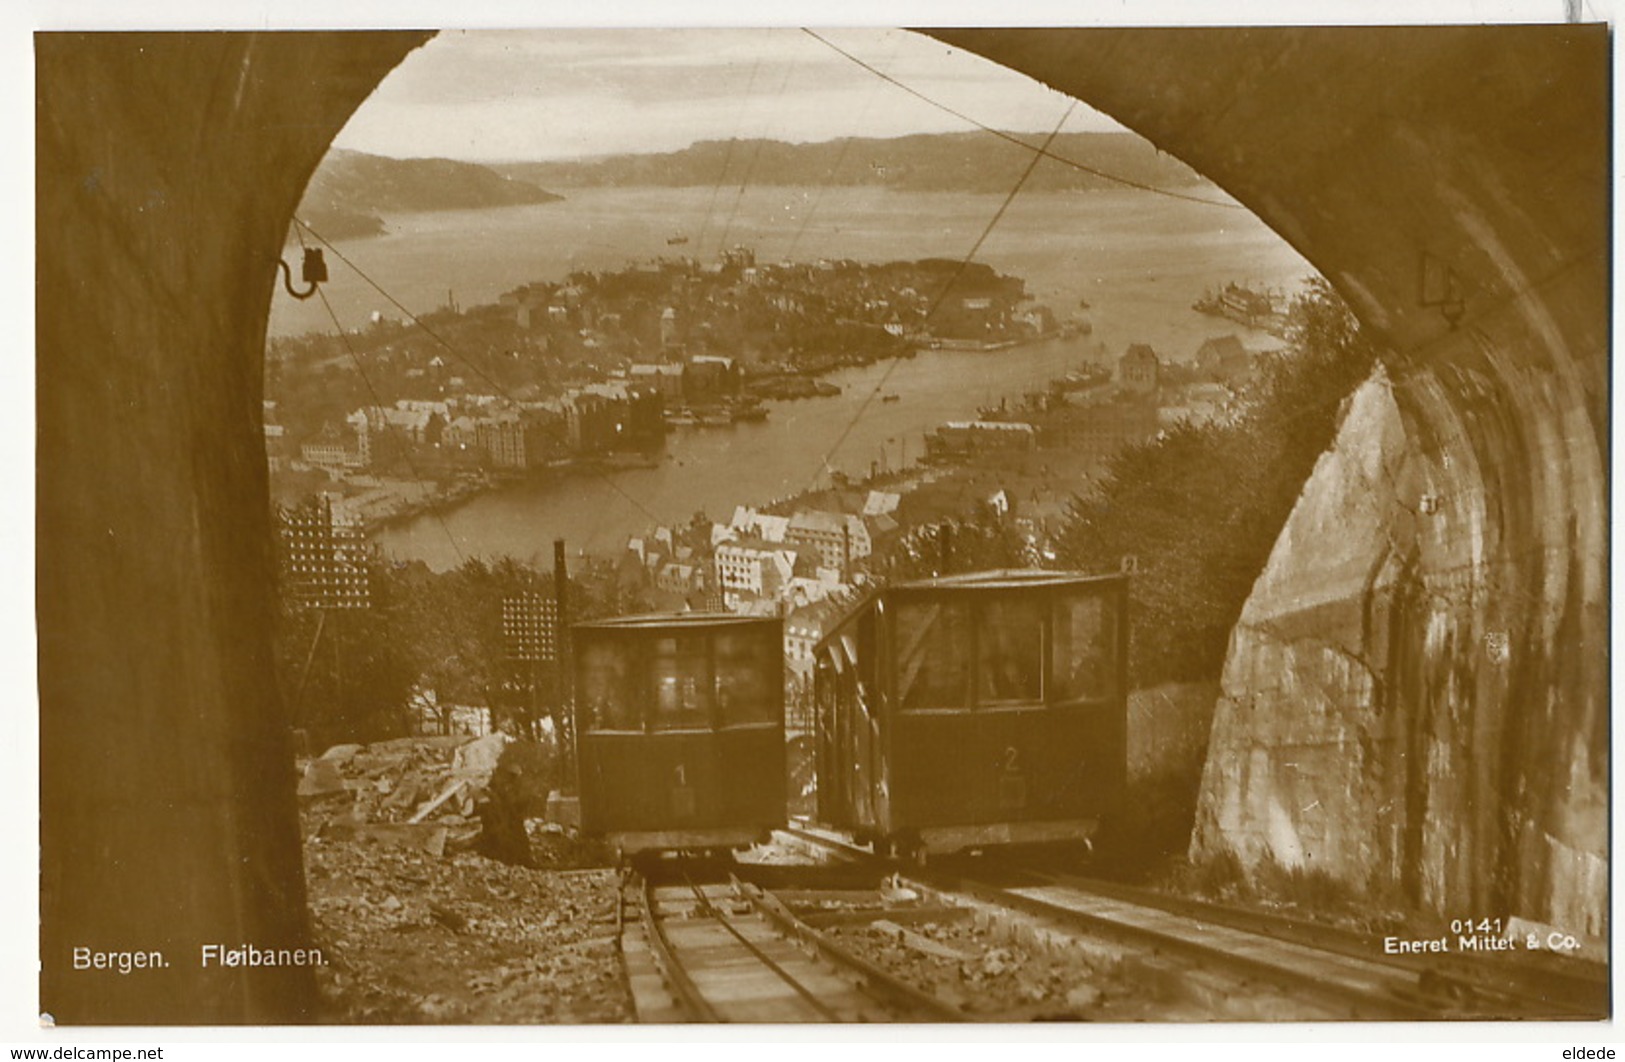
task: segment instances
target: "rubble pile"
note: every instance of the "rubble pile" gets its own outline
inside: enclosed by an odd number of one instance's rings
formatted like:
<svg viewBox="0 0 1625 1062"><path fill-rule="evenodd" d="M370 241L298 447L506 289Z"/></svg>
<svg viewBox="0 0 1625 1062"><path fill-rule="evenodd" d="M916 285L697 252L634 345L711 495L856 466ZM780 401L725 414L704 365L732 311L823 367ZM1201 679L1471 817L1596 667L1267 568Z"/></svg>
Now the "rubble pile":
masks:
<svg viewBox="0 0 1625 1062"><path fill-rule="evenodd" d="M300 792L307 885L314 935L329 964L316 969L329 1020L340 1023L607 1023L632 1019L616 942L618 893L615 871L602 867L601 852L580 843L561 825L525 819L531 802L513 794L525 789L525 767L539 761L535 752L499 734L484 738L414 738L363 746L339 746L301 766ZM528 849L505 863L480 853L490 849L489 826L496 803L521 826L518 844Z"/></svg>
<svg viewBox="0 0 1625 1062"><path fill-rule="evenodd" d="M970 920L930 922L906 926L882 919L866 925L832 930L837 941L870 961L966 1013L1008 1021L1051 1020L1100 1020L1108 992L1097 986L1109 981L1109 974L1080 954L1040 947L1010 939Z"/></svg>
<svg viewBox="0 0 1625 1062"><path fill-rule="evenodd" d="M346 812L359 821L369 823L422 822L428 820L456 826L473 820L474 803L491 778L497 763L513 740L499 732L476 740L464 736L404 738L367 745L338 745L303 766L298 793L318 807L320 798L346 793L351 797Z"/></svg>

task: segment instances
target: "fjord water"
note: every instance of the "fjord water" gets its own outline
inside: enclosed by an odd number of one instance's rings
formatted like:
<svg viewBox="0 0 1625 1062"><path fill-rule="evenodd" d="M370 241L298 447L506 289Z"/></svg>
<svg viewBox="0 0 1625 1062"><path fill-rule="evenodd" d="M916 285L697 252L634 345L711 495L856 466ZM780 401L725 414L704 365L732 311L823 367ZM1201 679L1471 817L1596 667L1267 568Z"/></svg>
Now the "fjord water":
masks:
<svg viewBox="0 0 1625 1062"><path fill-rule="evenodd" d="M1115 359L1130 342L1148 342L1165 358L1187 361L1206 338L1235 332L1253 349L1279 345L1275 339L1190 310L1192 300L1230 280L1290 290L1313 269L1250 213L1125 190L1019 195L984 242L976 260L1026 280L1028 292L1063 318L1078 312L1092 324L1092 334L985 353L928 350L909 360L845 370L828 378L844 388L840 397L773 404L767 421L718 430L673 432L659 468L614 472L612 485L601 477L577 476L561 482L522 484L480 496L445 514L404 523L378 536L387 553L444 568L458 563L447 532L465 555L509 556L546 563L555 536L587 551L614 548L652 522L685 520L698 510L725 520L735 504L760 503L825 482L826 454L846 434L827 466L853 473L919 456L922 434L945 420L973 416L978 407L1037 388L1088 360ZM965 255L998 209L1003 196L965 193L908 193L869 188L567 189L565 201L539 205L392 216L385 236L336 242L339 249L405 305L420 313L445 304L450 291L464 308L495 298L530 280L561 280L573 270L615 270L637 260L685 254L709 261L721 247L750 246L761 262L849 258L867 262ZM335 258L327 295L345 328L361 327L374 311L398 318L399 311ZM272 318L273 335L332 329L322 307L277 296ZM1209 188L1198 194L1229 202Z"/></svg>

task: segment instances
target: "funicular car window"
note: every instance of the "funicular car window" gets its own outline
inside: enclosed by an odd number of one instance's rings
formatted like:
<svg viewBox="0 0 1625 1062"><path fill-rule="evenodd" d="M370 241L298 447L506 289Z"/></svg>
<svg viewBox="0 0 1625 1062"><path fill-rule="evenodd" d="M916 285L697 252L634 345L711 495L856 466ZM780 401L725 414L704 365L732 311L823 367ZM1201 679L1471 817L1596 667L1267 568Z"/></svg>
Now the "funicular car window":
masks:
<svg viewBox="0 0 1625 1062"><path fill-rule="evenodd" d="M655 695L652 728L656 730L679 730L706 729L711 726L712 690L711 668L705 639L688 637L663 637L652 640L651 671Z"/></svg>
<svg viewBox="0 0 1625 1062"><path fill-rule="evenodd" d="M894 637L898 702L903 710L965 710L970 706L971 648L971 623L968 603L944 599L902 603L897 610Z"/></svg>
<svg viewBox="0 0 1625 1062"><path fill-rule="evenodd" d="M982 704L1019 702L1034 703L1042 699L1043 645L1044 620L1041 600L1030 597L1000 597L980 602L977 610L978 702Z"/></svg>
<svg viewBox="0 0 1625 1062"><path fill-rule="evenodd" d="M731 633L719 635L715 641L716 695L722 726L770 722L776 719L774 690L770 682L779 680L782 665L775 659L776 647L758 633Z"/></svg>
<svg viewBox="0 0 1625 1062"><path fill-rule="evenodd" d="M1075 592L1060 596L1055 602L1053 618L1052 685L1055 699L1066 701L1107 699L1115 694L1113 676L1116 657L1113 624L1113 612L1109 602L1097 594Z"/></svg>
<svg viewBox="0 0 1625 1062"><path fill-rule="evenodd" d="M610 642L588 642L582 650L580 703L584 716L584 728L588 730L642 730L640 705L629 680L630 644Z"/></svg>
<svg viewBox="0 0 1625 1062"><path fill-rule="evenodd" d="M819 715L819 727L821 733L828 733L833 724L833 716L835 700L835 669L831 657L826 653L818 656L815 668L813 689L816 708Z"/></svg>
<svg viewBox="0 0 1625 1062"><path fill-rule="evenodd" d="M877 619L874 610L866 610L859 618L856 629L855 649L858 663L858 682L865 696L869 696L876 688L876 678L878 667L878 655L876 642Z"/></svg>

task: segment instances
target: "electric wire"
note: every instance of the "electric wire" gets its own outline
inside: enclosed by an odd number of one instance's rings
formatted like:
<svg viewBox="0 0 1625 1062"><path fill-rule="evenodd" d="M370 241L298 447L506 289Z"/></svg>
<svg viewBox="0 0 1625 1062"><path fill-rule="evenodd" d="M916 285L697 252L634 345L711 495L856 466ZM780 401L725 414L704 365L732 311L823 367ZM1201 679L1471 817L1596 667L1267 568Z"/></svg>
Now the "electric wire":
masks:
<svg viewBox="0 0 1625 1062"><path fill-rule="evenodd" d="M342 328L324 292L318 288L318 294L343 342L356 370L374 401L375 407L382 413L382 400L363 368L359 357ZM430 507L430 512L457 556L460 567L467 563L467 558L438 508ZM406 463L414 481L421 486L427 482L409 456L403 452L402 456Z"/></svg>
<svg viewBox="0 0 1625 1062"><path fill-rule="evenodd" d="M794 254L801 240L821 206L825 194L837 176L850 150L855 138L844 138L835 160L808 209L801 219L800 223L784 255L785 260L794 262Z"/></svg>
<svg viewBox="0 0 1625 1062"><path fill-rule="evenodd" d="M849 52L809 28L802 27L804 33L878 78L973 126L1032 153L1030 161L986 227L934 299L925 316L931 318L974 259L977 252L1000 221L1042 157L1123 186L1179 200L1231 209L1242 209L1239 205L1188 195L1119 176L1052 152L1050 147L1077 105L1073 100L1057 125L1039 146L992 127L917 90ZM427 324L303 219L295 217L296 226L313 236L420 329L509 401L516 401L497 380ZM899 359L893 359L823 458L807 486L811 489L889 380ZM730 169L738 137L730 138L700 232L699 243L702 247L706 230L710 227L718 195ZM657 516L601 470L590 469L649 520L659 523ZM721 235L724 247L756 160L754 154L741 180L732 211ZM376 403L379 399L365 375L354 350L323 293L322 300ZM845 138L825 185L832 181L850 149L853 138ZM800 239L817 208L816 202L795 235L792 245ZM760 59L753 64L746 96L754 86L760 67ZM781 94L789 77L788 71L780 87ZM451 536L437 511L443 529Z"/></svg>
<svg viewBox="0 0 1625 1062"><path fill-rule="evenodd" d="M965 272L988 237L999 223L1007 210L1041 159L1049 156L1045 150L1033 153L1026 167L966 255L959 261L953 274L937 293L925 314L925 320L929 321ZM825 452L806 489L811 490L820 474L830 467L829 462L844 443L888 381L902 359L892 358L876 384L865 397L832 446ZM1077 106L1077 101L1072 101L1044 142L1045 149L1055 139Z"/></svg>
<svg viewBox="0 0 1625 1062"><path fill-rule="evenodd" d="M419 328L505 398L513 399L497 380L449 342L391 294L326 238L301 218L295 216L293 220L297 226L307 232L328 249L372 288L412 321Z"/></svg>
<svg viewBox="0 0 1625 1062"><path fill-rule="evenodd" d="M316 292L353 364L381 417L383 406L381 398L366 372L359 356L321 286L317 284ZM458 559L460 568L468 560L439 510L431 507L430 511L441 528ZM415 482L422 486L426 481L408 454L402 454ZM306 247L303 236L295 230L302 248Z"/></svg>
<svg viewBox="0 0 1625 1062"><path fill-rule="evenodd" d="M754 170L768 139L764 134L755 138L754 147L748 160L720 239L718 250L719 254L727 248L728 240ZM774 100L782 99L789 80L795 69L794 60L786 66L785 73L779 84Z"/></svg>
<svg viewBox="0 0 1625 1062"><path fill-rule="evenodd" d="M723 164L715 182L695 244L696 251L700 251L705 245L706 231L710 226L717 199L730 167L732 158L737 145L740 126L760 69L761 61L759 55L753 63L746 89L741 101L739 111L735 118L734 134L728 141L724 156Z"/></svg>
<svg viewBox="0 0 1625 1062"><path fill-rule="evenodd" d="M1246 209L1239 204L1209 199L1177 192L1116 175L1049 151L1047 140L1041 148L1011 134L994 128L965 113L938 101L879 69L833 43L810 28L802 27L803 32L877 77L899 88L926 103L1001 139L1069 167L1117 184L1154 194L1198 204L1228 209Z"/></svg>
<svg viewBox="0 0 1625 1062"><path fill-rule="evenodd" d="M814 217L818 212L829 189L835 182L857 138L848 136L842 140L834 163L819 186L810 207L803 216L783 256L786 260L794 261L795 252ZM880 85L880 81L870 80L868 92L856 117L856 125L860 127L874 104Z"/></svg>
<svg viewBox="0 0 1625 1062"><path fill-rule="evenodd" d="M404 305L328 240L303 220L295 217L295 223L328 248L364 281L410 319L418 327L487 383L504 399L517 405L518 401L502 385ZM589 465L584 468L600 479L648 519L658 525L660 521L642 502L618 484L606 473ZM556 441L567 444L567 440L551 430L545 429Z"/></svg>

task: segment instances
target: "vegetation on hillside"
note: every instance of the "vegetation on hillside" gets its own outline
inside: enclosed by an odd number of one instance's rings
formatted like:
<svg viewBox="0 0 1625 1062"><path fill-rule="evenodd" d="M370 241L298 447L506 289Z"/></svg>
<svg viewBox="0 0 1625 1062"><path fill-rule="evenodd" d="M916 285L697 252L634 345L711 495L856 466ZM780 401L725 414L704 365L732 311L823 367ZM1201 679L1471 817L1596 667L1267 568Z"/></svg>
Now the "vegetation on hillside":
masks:
<svg viewBox="0 0 1625 1062"><path fill-rule="evenodd" d="M367 564L370 608L329 610L326 616L294 598L285 578L276 646L279 680L296 726L305 731L313 750L348 741L369 743L448 724L451 704L489 707L494 721L518 735L534 731L534 722L547 714L555 697L552 667L513 660L503 627L503 601L524 594L553 597L553 577L507 557L493 561L471 558L454 570L437 574L420 562L389 564L374 560ZM649 602L625 597L614 587L572 579L569 590L571 621L649 610ZM540 692L533 702L529 687L534 677Z"/></svg>
<svg viewBox="0 0 1625 1062"><path fill-rule="evenodd" d="M524 180L507 176L482 165L443 159L397 159L338 149L326 155L308 185L297 214L329 239L377 235L385 231L381 215L552 202L563 198Z"/></svg>
<svg viewBox="0 0 1625 1062"><path fill-rule="evenodd" d="M1066 567L1092 571L1117 570L1133 557L1131 672L1135 686L1213 678L1221 669L1230 631L1316 461L1332 442L1346 397L1371 373L1376 349L1330 285L1316 277L1291 307L1288 349L1261 360L1253 383L1238 397L1245 411L1230 423L1175 427L1150 443L1121 452L1090 496L1075 498L1058 543L1059 561Z"/></svg>

